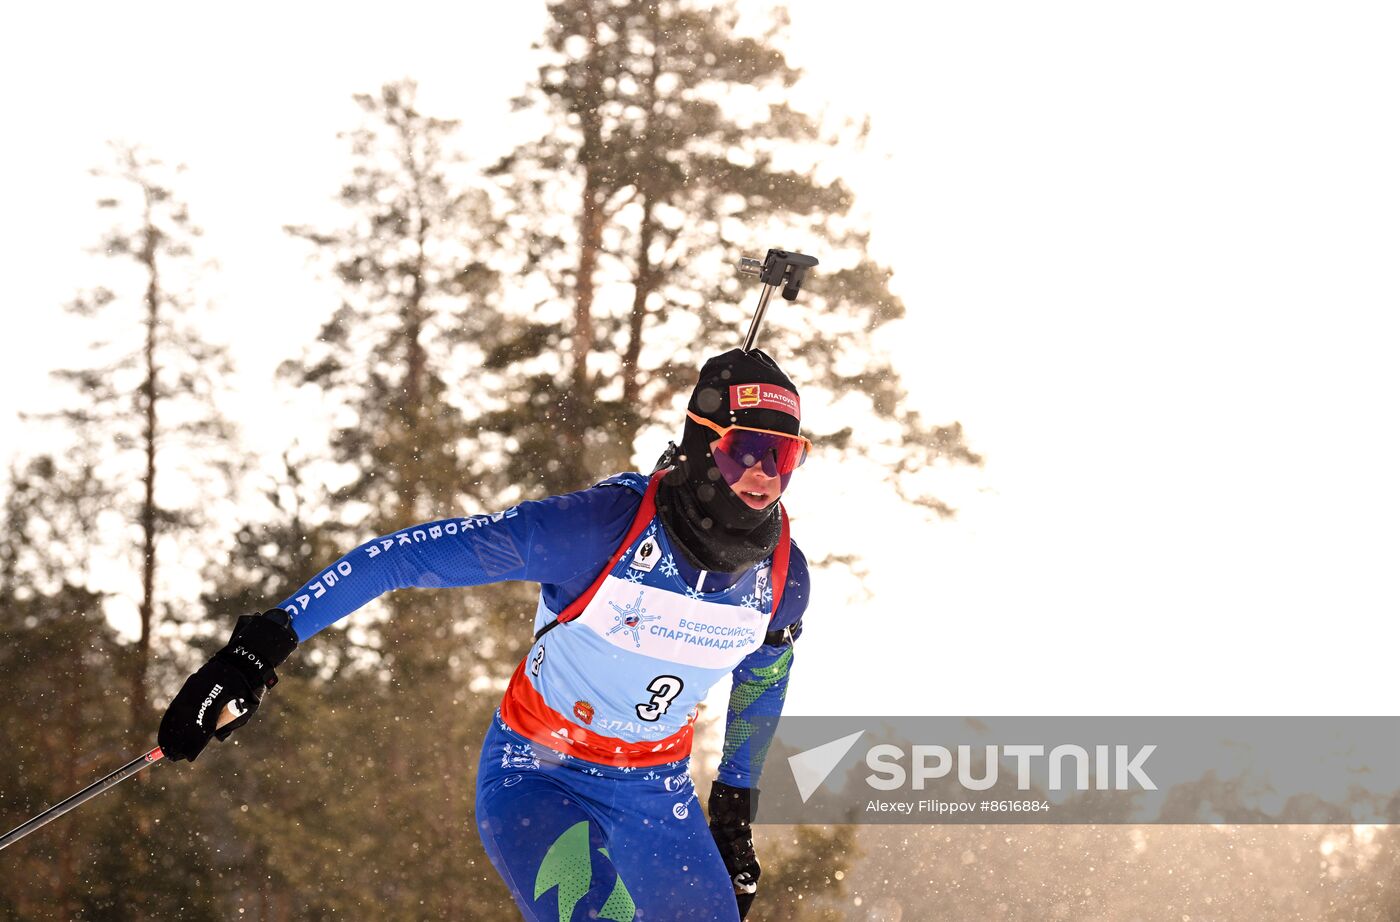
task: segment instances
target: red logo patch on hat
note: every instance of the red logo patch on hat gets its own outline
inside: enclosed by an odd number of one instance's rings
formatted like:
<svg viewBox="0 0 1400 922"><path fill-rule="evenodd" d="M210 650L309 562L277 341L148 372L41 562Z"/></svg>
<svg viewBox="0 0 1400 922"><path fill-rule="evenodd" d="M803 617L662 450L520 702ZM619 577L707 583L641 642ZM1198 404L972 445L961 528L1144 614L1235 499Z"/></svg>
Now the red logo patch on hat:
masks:
<svg viewBox="0 0 1400 922"><path fill-rule="evenodd" d="M765 384L740 384L730 386L730 405L732 409L767 409L779 411L800 419L800 402L797 394L781 386L763 383Z"/></svg>
<svg viewBox="0 0 1400 922"><path fill-rule="evenodd" d="M586 724L590 724L594 716L594 709L591 703L584 700L580 700L575 702L573 710L574 714Z"/></svg>

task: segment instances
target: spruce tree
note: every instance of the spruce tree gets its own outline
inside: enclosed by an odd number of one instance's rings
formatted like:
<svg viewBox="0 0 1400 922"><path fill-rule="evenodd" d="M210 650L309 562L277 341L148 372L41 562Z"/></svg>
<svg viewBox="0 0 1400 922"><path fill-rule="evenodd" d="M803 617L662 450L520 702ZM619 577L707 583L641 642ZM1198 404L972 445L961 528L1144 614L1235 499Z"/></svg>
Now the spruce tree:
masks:
<svg viewBox="0 0 1400 922"><path fill-rule="evenodd" d="M338 552L408 525L481 511L484 495L470 473L490 448L474 443L467 415L475 411L476 382L463 369L480 364L475 339L491 321L498 280L481 256L494 229L488 196L464 181L454 122L419 110L414 82L405 80L357 97L363 123L349 134L352 166L339 198L347 218L336 229L289 228L315 246L318 260L332 268L344 301L304 357L283 367L297 385L318 387L350 420L331 433L332 456L349 474L329 498L347 539ZM344 901L353 901L369 866L380 880L375 913L382 918L461 917L483 898L487 907L507 898L495 879L463 876L464 867L485 868L485 859L468 820L477 749L495 700L472 691L472 685L500 674L515 650L500 641L504 620L520 626L530 607L519 587L487 587L473 592L426 590L390 594L373 613L356 614L353 631L368 637L359 652L376 667L365 680L379 682L374 700L364 699L348 738L323 741L361 759L339 783L352 785L360 794L342 805L360 812L364 864L336 888ZM335 558L303 559L302 575L284 588L288 592ZM321 839L320 846L340 850L346 842Z"/></svg>
<svg viewBox="0 0 1400 922"><path fill-rule="evenodd" d="M6 758L0 762L0 826L7 830L99 779L151 746L154 726L128 733L129 706L122 697L136 651L108 622L103 612L104 593L92 587L85 571L92 511L114 501L95 474L93 459L80 452L61 461L43 454L12 466L0 510L0 669L22 693L0 712L0 737L6 741ZM148 772L96 798L8 847L0 918L39 920L174 918L213 919L220 917L199 897L211 885L211 852L203 838L174 836L196 795L186 778ZM159 818L176 820L162 829Z"/></svg>
<svg viewBox="0 0 1400 922"><path fill-rule="evenodd" d="M753 291L733 273L738 257L781 245L819 256L822 268L810 279L801 310L773 310L761 343L802 385L816 442L832 451L866 450L868 444L851 445L845 420L856 414L886 424L879 458L906 499L947 513L948 507L907 479L937 461L977 463L957 423L933 426L906 407L898 373L873 345L873 333L903 315L904 307L887 287L891 271L866 257L869 231L851 216L852 191L821 168L831 144L853 143L851 125L825 129L820 119L791 107L786 92L800 76L780 51L781 20L764 36L742 36L737 11L729 4L699 6L677 0L561 0L551 4L538 78L516 104L550 120L547 132L505 155L492 169L511 201L508 223L525 258L521 268L541 277L552 299L501 325L490 353L516 399L481 421L485 429L508 433L520 449L492 473L496 482L538 482L544 493L576 488L603 471L631 465L644 423L673 415L704 357L739 344ZM557 437L575 450L561 454L554 447ZM837 400L847 401L843 415L828 410Z"/></svg>
<svg viewBox="0 0 1400 922"><path fill-rule="evenodd" d="M53 373L77 392L70 406L47 417L62 422L69 441L97 447L100 460L91 473L109 487L113 503L98 523L113 521L124 538L102 549L111 558L131 561L137 628L125 690L133 730L153 728L150 704L152 652L162 621L174 622L185 607L161 581L162 568L207 542L208 511L233 493L235 476L240 469L232 428L218 408L217 397L232 369L225 348L210 342L199 325L202 304L196 292L200 267L193 245L201 233L173 187L181 168L171 168L137 146L113 144L113 165L93 171L105 184L97 207L112 219L95 252L108 259L110 282L82 291L67 308L75 314L101 322L92 342L93 363Z"/></svg>

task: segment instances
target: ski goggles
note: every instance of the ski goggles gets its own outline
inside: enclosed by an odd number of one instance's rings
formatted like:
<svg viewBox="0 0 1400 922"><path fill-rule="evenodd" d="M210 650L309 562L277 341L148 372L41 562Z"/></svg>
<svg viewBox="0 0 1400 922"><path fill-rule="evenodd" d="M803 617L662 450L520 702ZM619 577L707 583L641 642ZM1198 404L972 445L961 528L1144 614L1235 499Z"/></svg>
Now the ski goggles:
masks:
<svg viewBox="0 0 1400 922"><path fill-rule="evenodd" d="M712 451L716 466L728 484L733 485L741 479L746 471L756 465L760 465L763 473L770 477L779 477L784 490L793 471L805 461L811 449L811 442L803 436L733 425L722 426L688 411L687 416L695 422L715 432L719 438Z"/></svg>

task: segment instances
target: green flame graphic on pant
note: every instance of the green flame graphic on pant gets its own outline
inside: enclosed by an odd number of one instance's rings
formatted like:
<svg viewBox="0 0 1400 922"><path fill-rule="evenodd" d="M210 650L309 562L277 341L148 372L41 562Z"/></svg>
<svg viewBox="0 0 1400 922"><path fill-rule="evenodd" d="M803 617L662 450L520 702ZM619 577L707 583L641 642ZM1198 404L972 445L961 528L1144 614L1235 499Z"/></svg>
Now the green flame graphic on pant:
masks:
<svg viewBox="0 0 1400 922"><path fill-rule="evenodd" d="M577 904L589 890L592 884L592 863L589 848L588 820L579 822L562 833L548 849L537 873L534 889L534 898L538 899L552 888L557 887L558 913L559 922L569 922ZM636 907L619 874L611 893L601 909L597 918L614 922L634 922ZM598 848L599 853L610 858L606 848Z"/></svg>

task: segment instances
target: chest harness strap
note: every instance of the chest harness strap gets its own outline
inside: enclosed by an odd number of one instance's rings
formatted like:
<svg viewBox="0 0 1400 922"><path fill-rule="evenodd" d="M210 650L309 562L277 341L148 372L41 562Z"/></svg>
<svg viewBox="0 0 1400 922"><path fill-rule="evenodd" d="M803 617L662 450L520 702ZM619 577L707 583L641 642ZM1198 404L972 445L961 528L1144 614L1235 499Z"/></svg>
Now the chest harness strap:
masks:
<svg viewBox="0 0 1400 922"><path fill-rule="evenodd" d="M669 468L657 471L651 475L638 510L623 541L590 586L549 623L541 627L533 636L536 641L553 628L576 618L586 609L609 575L655 515L655 495L662 477L669 472ZM772 613L777 612L786 583L790 554L790 538L788 517L780 504L781 535L773 557L773 564L770 579L773 590ZM800 622L780 630L768 632L765 636L765 644L791 643L800 633Z"/></svg>

